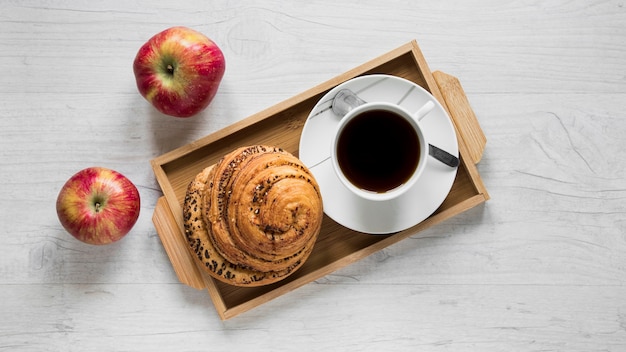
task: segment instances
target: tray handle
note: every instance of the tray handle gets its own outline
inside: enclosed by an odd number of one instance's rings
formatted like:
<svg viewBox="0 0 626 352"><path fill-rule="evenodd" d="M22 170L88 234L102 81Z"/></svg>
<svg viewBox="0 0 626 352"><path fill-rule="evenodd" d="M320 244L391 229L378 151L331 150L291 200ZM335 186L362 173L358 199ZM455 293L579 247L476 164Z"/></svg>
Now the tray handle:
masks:
<svg viewBox="0 0 626 352"><path fill-rule="evenodd" d="M432 74L444 99L453 120L460 135L468 149L471 160L476 164L481 160L486 143L486 138L483 132L458 78L440 71L435 71Z"/></svg>
<svg viewBox="0 0 626 352"><path fill-rule="evenodd" d="M189 253L186 241L181 235L176 225L177 223L168 206L165 197L160 197L157 202L152 219L158 234L175 272L179 280L184 284L197 289L205 289L207 285L202 274Z"/></svg>

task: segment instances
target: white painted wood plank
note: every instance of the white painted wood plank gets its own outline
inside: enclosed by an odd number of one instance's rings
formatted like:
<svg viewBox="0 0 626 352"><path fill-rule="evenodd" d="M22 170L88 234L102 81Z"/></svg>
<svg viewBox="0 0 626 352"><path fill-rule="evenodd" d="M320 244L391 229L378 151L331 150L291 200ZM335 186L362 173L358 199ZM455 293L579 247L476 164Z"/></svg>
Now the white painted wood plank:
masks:
<svg viewBox="0 0 626 352"><path fill-rule="evenodd" d="M0 1L0 303L0 351L57 351L286 350L623 351L626 347L626 162L622 155L626 147L626 10L622 1L569 1L504 3L500 1L378 2L181 1L116 2ZM229 321L220 321L207 294L179 284L150 220L159 192L148 160L226 126L316 85L413 39L417 40L432 70L441 70L459 77L489 141L478 169L492 198L489 202ZM184 121L157 114L137 93L131 66L138 47L153 34L172 25L186 25L202 31L219 43L227 59L227 72L214 103L201 115ZM136 226L125 240L107 247L90 247L74 241L59 225L53 205L60 187L72 173L91 165L107 166L122 172L137 184L142 197L142 213Z"/></svg>

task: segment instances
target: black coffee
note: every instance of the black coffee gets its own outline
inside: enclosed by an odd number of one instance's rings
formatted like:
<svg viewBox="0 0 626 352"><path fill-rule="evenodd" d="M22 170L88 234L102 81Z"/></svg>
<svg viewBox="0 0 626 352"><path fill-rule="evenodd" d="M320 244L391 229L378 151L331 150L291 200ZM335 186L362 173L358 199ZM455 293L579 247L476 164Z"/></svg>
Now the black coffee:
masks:
<svg viewBox="0 0 626 352"><path fill-rule="evenodd" d="M388 191L407 182L416 169L419 161L420 149L418 136L411 124L402 117L392 112L384 110L370 110L360 114L347 123L338 138L337 149L337 160L341 169L350 182L362 189L380 193Z"/></svg>

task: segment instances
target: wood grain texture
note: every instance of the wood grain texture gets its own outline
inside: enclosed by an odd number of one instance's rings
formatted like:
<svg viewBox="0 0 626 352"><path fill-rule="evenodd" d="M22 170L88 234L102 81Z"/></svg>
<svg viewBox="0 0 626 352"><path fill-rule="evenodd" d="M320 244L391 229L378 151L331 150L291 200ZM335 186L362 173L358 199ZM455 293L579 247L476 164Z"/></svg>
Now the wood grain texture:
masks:
<svg viewBox="0 0 626 352"><path fill-rule="evenodd" d="M623 1L447 1L439 2L377 1L341 2L219 1L140 2L34 1L0 1L0 224L0 351L195 351L199 350L490 351L622 351L626 349L626 174L626 104L626 7ZM206 292L180 284L150 219L161 194L149 162L155 157L238 122L411 40L416 39L431 69L446 72L458 77L487 139L478 170L491 197L491 201L412 236L377 253L226 322L221 322ZM176 120L155 112L137 93L130 65L139 47L153 34L172 25L186 25L202 31L219 43L227 59L226 75L214 101L207 110L192 119ZM61 228L54 210L55 197L65 180L78 170L96 164L120 171L136 183L142 197L142 214L126 239L107 247L91 247L78 243Z"/></svg>

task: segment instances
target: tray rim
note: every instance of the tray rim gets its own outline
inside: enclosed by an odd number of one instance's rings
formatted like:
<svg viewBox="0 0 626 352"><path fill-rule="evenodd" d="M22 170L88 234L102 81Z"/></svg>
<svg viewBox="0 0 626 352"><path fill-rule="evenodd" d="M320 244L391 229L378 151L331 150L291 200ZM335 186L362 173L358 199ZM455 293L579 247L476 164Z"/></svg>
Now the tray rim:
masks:
<svg viewBox="0 0 626 352"><path fill-rule="evenodd" d="M185 156L200 148L263 120L304 101L315 95L320 94L347 80L365 73L385 63L408 53L412 54L416 64L416 68L422 76L433 96L440 101L451 117L453 116L447 97L440 91L439 82L430 71L415 40L414 40L391 51L328 80L290 98L188 144L154 158L150 162L164 196L159 199L158 205L165 206L171 214L182 210L172 186L167 180L167 175L164 166L169 163ZM228 319L325 275L403 239L409 236L406 231L386 238L351 254L346 258L340 260L342 265L318 269L276 289L233 307L227 307L214 282L198 269L203 281L185 284L198 288L207 288L217 311L222 320ZM459 122L452 118L459 143L459 152L462 162L477 194L439 213L433 215L411 229L415 233L486 201L489 197L476 168L476 157L469 153L467 142L459 131ZM173 216L179 231L183 228L182 217ZM437 76L454 80L457 78L438 71ZM157 215L155 207L154 222ZM312 280L308 276L314 276Z"/></svg>

